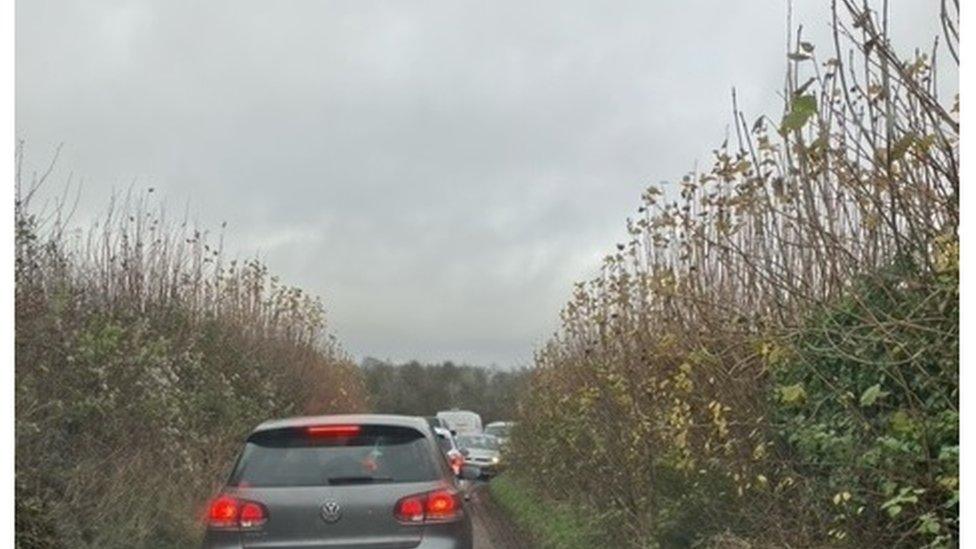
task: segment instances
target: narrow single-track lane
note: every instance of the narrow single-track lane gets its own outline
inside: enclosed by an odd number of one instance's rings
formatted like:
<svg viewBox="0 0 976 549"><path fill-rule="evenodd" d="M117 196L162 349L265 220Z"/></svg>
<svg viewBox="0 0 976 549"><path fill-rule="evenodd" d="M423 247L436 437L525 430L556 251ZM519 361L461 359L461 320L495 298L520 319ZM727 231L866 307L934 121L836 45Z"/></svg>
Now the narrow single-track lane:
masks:
<svg viewBox="0 0 976 549"><path fill-rule="evenodd" d="M527 549L533 547L528 537L511 520L507 515L492 499L488 483L479 482L472 488L469 508L472 516L472 525L474 536L474 549Z"/></svg>

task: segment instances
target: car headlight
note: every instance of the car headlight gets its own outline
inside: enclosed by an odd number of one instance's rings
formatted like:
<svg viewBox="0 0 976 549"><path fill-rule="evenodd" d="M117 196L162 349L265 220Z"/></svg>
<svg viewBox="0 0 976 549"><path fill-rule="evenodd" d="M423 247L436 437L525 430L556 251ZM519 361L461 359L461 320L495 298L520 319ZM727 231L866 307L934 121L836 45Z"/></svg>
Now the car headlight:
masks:
<svg viewBox="0 0 976 549"><path fill-rule="evenodd" d="M496 456L491 458L491 462L494 464L495 464L499 463L500 459L500 458Z"/></svg>

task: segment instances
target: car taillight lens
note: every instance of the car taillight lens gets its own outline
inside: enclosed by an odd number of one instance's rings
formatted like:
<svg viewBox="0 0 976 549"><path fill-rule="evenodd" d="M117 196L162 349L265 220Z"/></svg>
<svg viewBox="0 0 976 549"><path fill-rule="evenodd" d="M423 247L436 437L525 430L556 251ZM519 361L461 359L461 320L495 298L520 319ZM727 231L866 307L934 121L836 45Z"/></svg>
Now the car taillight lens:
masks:
<svg viewBox="0 0 976 549"><path fill-rule="evenodd" d="M256 528L264 525L267 521L267 512L263 506L254 502L244 502L241 508L240 516L239 520L241 528Z"/></svg>
<svg viewBox="0 0 976 549"><path fill-rule="evenodd" d="M423 496L411 496L400 500L397 504L395 510L395 517L402 522L423 522L425 516Z"/></svg>
<svg viewBox="0 0 976 549"><path fill-rule="evenodd" d="M261 504L256 502L238 499L230 496L222 495L212 501L208 511L208 526L217 529L252 529L261 527L267 522L268 516L266 508Z"/></svg>
<svg viewBox="0 0 976 549"><path fill-rule="evenodd" d="M430 492L408 496L401 499L397 502L394 512L395 517L398 521L406 523L445 522L455 520L461 517L462 509L460 498L457 492L453 490L438 490Z"/></svg>
<svg viewBox="0 0 976 549"><path fill-rule="evenodd" d="M427 519L441 520L453 518L458 510L459 506L454 493L446 491L433 492L428 495L426 509L426 515Z"/></svg>
<svg viewBox="0 0 976 549"><path fill-rule="evenodd" d="M461 469L464 464L464 456L458 452L452 452L449 457L449 462L452 469L455 475L459 475Z"/></svg>
<svg viewBox="0 0 976 549"><path fill-rule="evenodd" d="M225 496L221 496L212 501L208 513L208 522L211 527L222 528L227 528L236 526L239 513L239 503L236 499Z"/></svg>

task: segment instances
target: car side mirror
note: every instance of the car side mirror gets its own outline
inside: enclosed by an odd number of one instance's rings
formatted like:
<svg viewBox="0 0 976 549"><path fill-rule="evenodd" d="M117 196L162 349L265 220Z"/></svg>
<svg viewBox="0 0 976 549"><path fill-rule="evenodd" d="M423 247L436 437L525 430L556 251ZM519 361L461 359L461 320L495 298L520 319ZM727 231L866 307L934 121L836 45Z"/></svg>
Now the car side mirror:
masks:
<svg viewBox="0 0 976 549"><path fill-rule="evenodd" d="M481 473L480 468L475 466L467 465L463 465L460 469L457 476L461 479L466 480L476 480L480 477Z"/></svg>
<svg viewBox="0 0 976 549"><path fill-rule="evenodd" d="M466 448L461 448L460 451L463 456L468 457L470 454L470 450Z"/></svg>

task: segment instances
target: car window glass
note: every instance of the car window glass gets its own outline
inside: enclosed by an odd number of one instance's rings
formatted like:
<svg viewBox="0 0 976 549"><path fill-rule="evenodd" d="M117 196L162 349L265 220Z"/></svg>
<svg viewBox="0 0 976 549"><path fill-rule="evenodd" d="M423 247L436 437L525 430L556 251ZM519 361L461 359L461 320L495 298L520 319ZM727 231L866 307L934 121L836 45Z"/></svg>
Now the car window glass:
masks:
<svg viewBox="0 0 976 549"><path fill-rule="evenodd" d="M466 435L457 438L459 446L466 448L497 450L498 448L497 440L493 437L486 436Z"/></svg>
<svg viewBox="0 0 976 549"><path fill-rule="evenodd" d="M379 429L371 428L354 437L332 437L326 438L310 436L300 429L290 429L260 433L249 439L229 483L233 486L269 487L274 486L319 486L349 483L389 483L429 481L440 477L425 437L419 432L412 429L395 428Z"/></svg>
<svg viewBox="0 0 976 549"><path fill-rule="evenodd" d="M505 437L509 436L510 431L510 427L506 425L494 425L486 428L486 433L496 436Z"/></svg>

